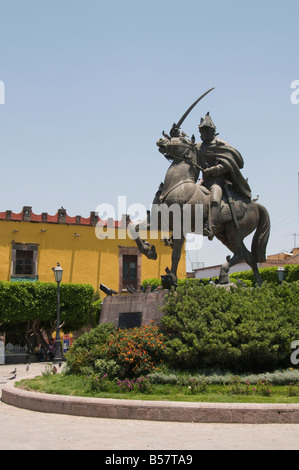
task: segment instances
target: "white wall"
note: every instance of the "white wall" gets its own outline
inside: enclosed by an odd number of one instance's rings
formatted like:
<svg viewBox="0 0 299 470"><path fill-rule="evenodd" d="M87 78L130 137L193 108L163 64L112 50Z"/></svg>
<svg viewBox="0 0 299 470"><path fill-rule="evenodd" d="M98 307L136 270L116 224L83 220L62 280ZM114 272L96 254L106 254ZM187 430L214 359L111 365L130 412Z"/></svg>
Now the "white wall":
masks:
<svg viewBox="0 0 299 470"><path fill-rule="evenodd" d="M199 279L208 278L219 277L220 269L221 264L216 266L212 266L200 269L195 271L195 278ZM235 272L251 270L251 269L247 263L241 263L234 266L230 268L229 274Z"/></svg>

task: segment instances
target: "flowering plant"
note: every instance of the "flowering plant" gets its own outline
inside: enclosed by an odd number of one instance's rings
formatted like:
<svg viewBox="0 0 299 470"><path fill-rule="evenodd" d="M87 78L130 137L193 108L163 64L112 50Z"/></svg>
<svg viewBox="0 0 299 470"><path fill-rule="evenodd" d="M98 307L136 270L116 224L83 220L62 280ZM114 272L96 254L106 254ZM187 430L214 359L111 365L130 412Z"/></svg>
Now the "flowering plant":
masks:
<svg viewBox="0 0 299 470"><path fill-rule="evenodd" d="M189 388L191 394L197 394L206 392L207 388L208 388L209 382L207 378L203 377L204 378L189 378L188 383L188 390Z"/></svg>
<svg viewBox="0 0 299 470"><path fill-rule="evenodd" d="M143 393L151 393L151 385L148 376L144 377L140 377L135 380L131 380L127 379L123 380L118 380L117 382L118 387L119 385L120 390L126 392L135 391Z"/></svg>
<svg viewBox="0 0 299 470"><path fill-rule="evenodd" d="M265 379L260 379L256 384L254 388L253 387L253 392L264 396L270 396L272 392L271 393L270 383Z"/></svg>
<svg viewBox="0 0 299 470"><path fill-rule="evenodd" d="M138 328L121 330L117 330L111 334L102 350L104 356L110 359L114 359L121 367L121 371L119 375L125 377L134 377L146 374L150 372L158 370L158 366L162 360L162 354L165 347L165 339L158 326L154 321L149 324Z"/></svg>
<svg viewBox="0 0 299 470"><path fill-rule="evenodd" d="M289 396L299 396L299 382L291 382L289 383L288 392Z"/></svg>
<svg viewBox="0 0 299 470"><path fill-rule="evenodd" d="M108 375L107 373L102 376L101 376L97 374L92 374L87 377L88 380L90 385L91 390L96 392L107 391L109 387L109 382Z"/></svg>

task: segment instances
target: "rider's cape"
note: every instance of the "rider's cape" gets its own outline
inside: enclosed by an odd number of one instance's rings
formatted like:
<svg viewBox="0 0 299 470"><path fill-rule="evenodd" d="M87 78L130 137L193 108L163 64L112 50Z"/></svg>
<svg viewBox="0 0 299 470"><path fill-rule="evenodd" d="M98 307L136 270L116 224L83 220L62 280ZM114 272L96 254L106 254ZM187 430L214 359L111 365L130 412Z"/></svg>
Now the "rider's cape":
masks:
<svg viewBox="0 0 299 470"><path fill-rule="evenodd" d="M199 157L206 155L214 155L219 162L224 164L228 168L228 172L225 176L232 184L232 186L238 194L250 200L252 196L251 189L247 181L243 176L240 170L244 167L244 162L241 154L227 143L217 138L207 145L203 144L198 148L198 153Z"/></svg>

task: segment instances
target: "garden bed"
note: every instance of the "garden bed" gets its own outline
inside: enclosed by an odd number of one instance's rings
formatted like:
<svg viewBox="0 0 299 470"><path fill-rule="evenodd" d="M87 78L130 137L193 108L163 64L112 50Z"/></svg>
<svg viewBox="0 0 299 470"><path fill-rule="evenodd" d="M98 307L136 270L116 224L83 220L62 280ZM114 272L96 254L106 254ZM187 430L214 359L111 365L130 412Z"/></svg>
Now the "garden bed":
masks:
<svg viewBox="0 0 299 470"><path fill-rule="evenodd" d="M29 390L51 394L84 397L106 398L136 400L226 403L299 403L299 371L290 369L285 371L277 371L271 374L240 376L226 374L222 375L213 374L209 377L205 376L189 377L185 374L155 374L151 376L134 379L128 379L120 380L116 379L110 380L106 377L88 376L83 376L71 374L54 374L49 371L33 379L24 380L17 382L16 386L25 390Z"/></svg>

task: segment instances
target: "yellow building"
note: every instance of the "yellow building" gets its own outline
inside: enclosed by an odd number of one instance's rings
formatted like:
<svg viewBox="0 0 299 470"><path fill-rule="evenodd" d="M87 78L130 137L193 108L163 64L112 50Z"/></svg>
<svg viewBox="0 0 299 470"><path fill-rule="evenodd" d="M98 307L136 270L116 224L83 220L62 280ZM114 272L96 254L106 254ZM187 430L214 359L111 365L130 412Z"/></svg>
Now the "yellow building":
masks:
<svg viewBox="0 0 299 470"><path fill-rule="evenodd" d="M157 252L157 260L153 261L140 254L134 241L128 237L124 237L127 217L123 216L121 221L104 221L99 219L95 212L90 212L90 217L86 218L79 216L72 217L68 216L65 209L59 209L56 215L52 216L46 213L38 215L34 214L31 207L25 206L20 214L10 211L0 212L0 280L7 281L14 281L27 279L48 282L54 282L52 268L59 262L64 271L62 281L69 283L87 283L93 285L96 291L101 283L119 292L125 290L127 285L139 287L144 279L153 278L158 278L165 273L165 268L171 265L171 249L165 246L163 240L159 239L153 240L148 239L149 243L154 244ZM186 276L185 251L183 249L177 277L181 278ZM96 235L96 231L110 231L115 236L101 239Z"/></svg>

